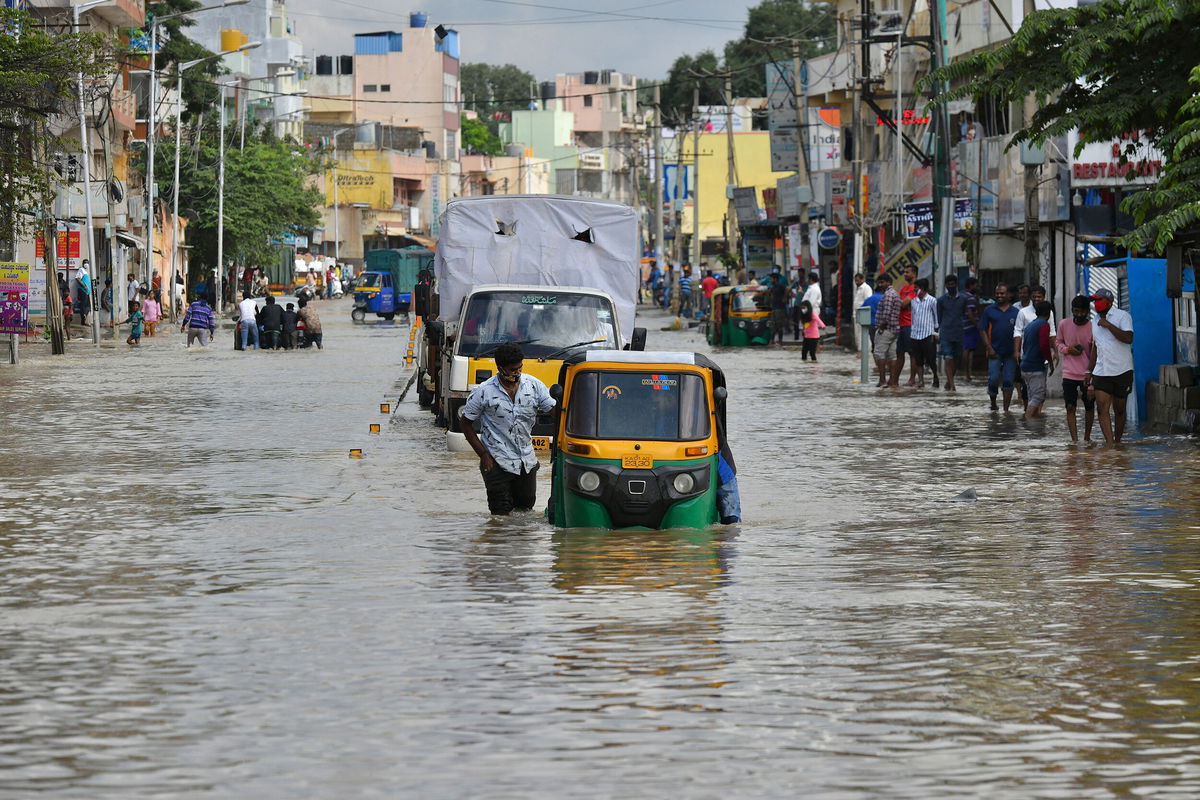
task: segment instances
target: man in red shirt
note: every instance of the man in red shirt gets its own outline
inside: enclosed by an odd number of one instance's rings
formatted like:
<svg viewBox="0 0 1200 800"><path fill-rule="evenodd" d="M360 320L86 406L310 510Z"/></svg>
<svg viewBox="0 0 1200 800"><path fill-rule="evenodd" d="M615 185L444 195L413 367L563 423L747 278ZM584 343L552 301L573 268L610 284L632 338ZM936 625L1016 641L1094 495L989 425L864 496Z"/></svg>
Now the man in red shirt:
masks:
<svg viewBox="0 0 1200 800"><path fill-rule="evenodd" d="M897 362L895 374L899 375L903 369L906 353L911 353L911 336L912 316L911 305L912 301L917 295L917 289L915 285L917 274L916 268L908 265L903 272L904 282L898 291L901 301L901 310L899 316L899 337L897 343ZM910 377L906 385L911 387L915 385L917 376L917 366L916 359L910 356Z"/></svg>
<svg viewBox="0 0 1200 800"><path fill-rule="evenodd" d="M699 283L703 292L703 302L704 306L703 311L706 317L711 314L711 299L713 292L719 284L718 280L714 276L712 270L707 270L705 278Z"/></svg>

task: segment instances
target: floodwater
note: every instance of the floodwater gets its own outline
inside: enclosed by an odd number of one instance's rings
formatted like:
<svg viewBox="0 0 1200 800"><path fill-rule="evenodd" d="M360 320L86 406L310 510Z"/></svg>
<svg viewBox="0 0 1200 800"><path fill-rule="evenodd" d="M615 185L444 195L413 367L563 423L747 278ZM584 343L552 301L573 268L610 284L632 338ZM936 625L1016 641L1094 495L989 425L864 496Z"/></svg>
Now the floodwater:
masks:
<svg viewBox="0 0 1200 800"><path fill-rule="evenodd" d="M979 383L954 397L932 391L884 393L854 383L858 362L840 353L802 364L798 351L720 350L712 355L729 373L731 438L738 459L745 523L703 532L555 532L538 515L489 519L474 459L452 454L410 395L389 422L377 404L396 399L408 329L388 324L351 325L346 301L322 304L326 351L237 354L227 347L189 353L178 338L96 356L79 343L66 358L36 357L0 372L0 793L14 797L600 797L1033 798L1194 797L1200 795L1200 510L1195 440L1133 437L1121 450L1068 446L1060 408L1035 425L989 412ZM659 332L664 319L650 314L651 349L709 349L696 332ZM973 486L977 503L949 500Z"/></svg>

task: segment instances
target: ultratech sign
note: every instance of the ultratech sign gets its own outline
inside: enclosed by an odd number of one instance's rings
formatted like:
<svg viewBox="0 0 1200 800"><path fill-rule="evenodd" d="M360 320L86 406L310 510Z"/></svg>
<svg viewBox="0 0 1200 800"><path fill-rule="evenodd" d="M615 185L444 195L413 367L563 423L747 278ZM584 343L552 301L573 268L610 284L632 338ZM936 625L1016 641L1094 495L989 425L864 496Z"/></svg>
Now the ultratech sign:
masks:
<svg viewBox="0 0 1200 800"><path fill-rule="evenodd" d="M1163 153L1153 146L1145 131L1135 131L1123 135L1114 140L1084 144L1080 154L1072 159L1071 174L1071 187L1114 187L1128 184L1143 185L1156 183L1163 164ZM1069 149L1072 154L1079 139L1077 132L1072 132L1068 139Z"/></svg>

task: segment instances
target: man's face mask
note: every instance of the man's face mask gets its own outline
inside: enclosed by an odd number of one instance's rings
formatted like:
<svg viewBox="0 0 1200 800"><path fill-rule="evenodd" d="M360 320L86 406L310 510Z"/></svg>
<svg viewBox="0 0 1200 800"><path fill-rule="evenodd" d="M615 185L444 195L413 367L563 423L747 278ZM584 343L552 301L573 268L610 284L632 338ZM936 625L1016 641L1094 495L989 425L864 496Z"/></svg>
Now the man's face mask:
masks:
<svg viewBox="0 0 1200 800"><path fill-rule="evenodd" d="M523 370L523 364L518 363L514 365L510 365L506 367L497 367L498 376L502 382L509 383L513 383L519 380Z"/></svg>
<svg viewBox="0 0 1200 800"><path fill-rule="evenodd" d="M1110 310L1112 306L1111 302L1105 299L1096 299L1094 302L1095 309L1098 313L1103 314Z"/></svg>
<svg viewBox="0 0 1200 800"><path fill-rule="evenodd" d="M1089 320L1089 314L1087 310L1073 309L1073 318L1076 323L1080 325L1086 324Z"/></svg>

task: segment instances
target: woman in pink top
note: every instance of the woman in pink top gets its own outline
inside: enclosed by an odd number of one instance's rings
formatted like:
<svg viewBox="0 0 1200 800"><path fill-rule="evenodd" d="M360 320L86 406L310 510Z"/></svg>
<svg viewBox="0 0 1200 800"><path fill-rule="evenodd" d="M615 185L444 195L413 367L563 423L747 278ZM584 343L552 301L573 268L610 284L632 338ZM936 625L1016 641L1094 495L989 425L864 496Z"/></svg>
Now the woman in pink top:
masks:
<svg viewBox="0 0 1200 800"><path fill-rule="evenodd" d="M1059 326L1056 347L1061 355L1063 393L1066 407L1068 426L1072 441L1078 441L1076 414L1078 399L1082 395L1085 411L1085 441L1090 441L1094 418L1095 402L1090 376L1088 372L1090 356L1095 347L1090 312L1090 300L1082 295L1072 299L1072 319Z"/></svg>
<svg viewBox="0 0 1200 800"><path fill-rule="evenodd" d="M156 335L156 328L158 320L161 318L161 307L157 299L158 293L147 296L143 302L141 310L143 312L147 335L152 337Z"/></svg>
<svg viewBox="0 0 1200 800"><path fill-rule="evenodd" d="M810 354L813 361L817 361L817 353L820 331L826 327L819 314L815 313L810 302L805 300L800 303L799 310L799 318L803 327L804 339L802 346L802 360L808 360Z"/></svg>

